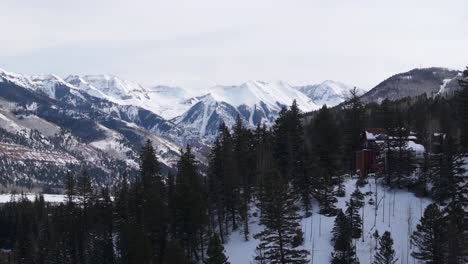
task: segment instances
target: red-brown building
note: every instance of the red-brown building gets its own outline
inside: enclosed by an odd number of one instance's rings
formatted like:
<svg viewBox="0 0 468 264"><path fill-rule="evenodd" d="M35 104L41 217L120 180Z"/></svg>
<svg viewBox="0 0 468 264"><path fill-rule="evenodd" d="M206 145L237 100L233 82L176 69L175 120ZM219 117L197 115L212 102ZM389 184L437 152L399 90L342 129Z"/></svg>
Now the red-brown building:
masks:
<svg viewBox="0 0 468 264"><path fill-rule="evenodd" d="M366 177L370 173L377 173L381 171L383 164L379 158L381 151L379 145L379 141L381 142L384 136L384 129L378 128L367 128L364 132L361 137L361 145L360 150L356 151L356 170L357 174L361 177Z"/></svg>

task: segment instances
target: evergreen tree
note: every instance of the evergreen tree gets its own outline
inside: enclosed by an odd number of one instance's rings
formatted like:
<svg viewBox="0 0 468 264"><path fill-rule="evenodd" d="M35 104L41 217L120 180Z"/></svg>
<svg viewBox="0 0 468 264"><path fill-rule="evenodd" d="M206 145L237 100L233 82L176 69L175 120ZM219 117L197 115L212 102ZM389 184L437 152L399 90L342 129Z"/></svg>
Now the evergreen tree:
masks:
<svg viewBox="0 0 468 264"><path fill-rule="evenodd" d="M382 237L379 242L379 250L374 257L374 264L395 264L398 260L395 255L395 251L393 248L393 240L391 236L390 232L386 231L382 236Z"/></svg>
<svg viewBox="0 0 468 264"><path fill-rule="evenodd" d="M416 246L416 250L411 253L413 257L426 263L430 263L434 264L439 263L445 263L446 259L446 242L447 240L445 232L446 223L442 213L436 204L431 204L425 209L424 214L411 237L412 243Z"/></svg>
<svg viewBox="0 0 468 264"><path fill-rule="evenodd" d="M265 176L265 181L260 198L261 202L260 206L261 210L260 224L265 225L265 230L255 235L255 238L259 239L260 243L257 247L257 252L262 253L255 257L257 262L278 263L284 264L287 263L308 263L307 256L310 253L306 250L297 249L303 242L303 234L299 222L300 218L297 213L297 209L295 205L295 199L289 186L285 180L281 178L278 172L274 170L270 170Z"/></svg>
<svg viewBox="0 0 468 264"><path fill-rule="evenodd" d="M346 159L346 163L347 168L352 172L356 171L354 158L355 156L355 151L359 148L360 142L360 137L364 127L364 108L360 100L360 96L356 87L350 90L350 97L345 103L343 107L344 108L345 122L345 149L346 153L343 157Z"/></svg>
<svg viewBox="0 0 468 264"><path fill-rule="evenodd" d="M468 152L468 67L463 73L463 78L459 79L459 83L462 89L457 94L457 120L458 120L461 132L461 145L464 152Z"/></svg>
<svg viewBox="0 0 468 264"><path fill-rule="evenodd" d="M79 203L82 207L85 213L89 206L93 204L95 196L93 192L91 181L91 179L86 170L82 170L78 177L76 189L77 199Z"/></svg>
<svg viewBox="0 0 468 264"><path fill-rule="evenodd" d="M309 175L305 171L304 159L305 155L304 140L304 131L301 118L302 114L295 99L289 109L284 108L280 111L279 116L276 120L273 129L273 138L274 142L273 147L273 154L278 165L279 172L291 183L295 191L299 196L307 214L311 211L311 181Z"/></svg>
<svg viewBox="0 0 468 264"><path fill-rule="evenodd" d="M320 203L320 213L329 216L336 215L336 208L334 204L337 200L333 195L333 177L339 174L339 159L341 151L340 148L340 138L337 126L333 116L329 109L324 105L318 112L313 123L309 129L309 136L312 141L312 155L316 156L317 167L316 165L318 181L316 181L315 194Z"/></svg>
<svg viewBox="0 0 468 264"><path fill-rule="evenodd" d="M160 173L160 166L153 147L152 143L149 139L143 148L140 157L140 186L136 186L136 188L141 188L142 200L140 205L142 209L142 222L144 233L148 234L148 238L151 242L153 262L162 262L167 234L167 206L164 195L165 192Z"/></svg>
<svg viewBox="0 0 468 264"><path fill-rule="evenodd" d="M234 173L240 184L240 188L238 188L239 194L238 193L239 201L239 212L243 227L242 232L246 241L249 239L249 204L251 200L252 192L252 188L254 183L255 171L255 153L253 137L252 133L249 129L245 128L239 115L237 116L235 125L233 127L232 139L233 143Z"/></svg>
<svg viewBox="0 0 468 264"><path fill-rule="evenodd" d="M177 170L174 205L175 209L175 217L174 222L175 228L175 238L180 241L182 246L185 250L189 259L200 260L201 258L198 254L197 248L203 244L203 234L205 226L207 222L206 205L202 180L196 169L195 158L192 153L190 146L187 146L185 151L181 151L180 161L177 164Z"/></svg>
<svg viewBox="0 0 468 264"><path fill-rule="evenodd" d="M224 253L224 248L217 234L215 234L211 237L207 251L207 258L204 263L207 264L228 264L230 263Z"/></svg>
<svg viewBox="0 0 468 264"><path fill-rule="evenodd" d="M341 209L338 212L332 232L332 240L334 247L334 251L332 254L332 264L355 264L359 263L356 257L355 248L352 242L352 232L350 222Z"/></svg>
<svg viewBox="0 0 468 264"><path fill-rule="evenodd" d="M186 255L186 254L181 246L179 242L172 240L167 243L167 246L165 250L165 259L163 263L166 264L190 264L192 263Z"/></svg>
<svg viewBox="0 0 468 264"><path fill-rule="evenodd" d="M348 206L345 213L349 222L351 231L351 236L356 239L361 237L362 229L362 220L359 212L359 208L360 208L356 202L357 201L352 198L351 198L347 205Z"/></svg>
<svg viewBox="0 0 468 264"><path fill-rule="evenodd" d="M451 136L446 134L445 136L441 138L441 152L432 156L433 163L432 176L432 181L434 186L432 191L435 200L441 203L449 200L453 202L461 202L466 200L467 187L464 164L463 155L459 154L454 140Z"/></svg>
<svg viewBox="0 0 468 264"><path fill-rule="evenodd" d="M452 202L445 209L446 213L445 217L447 232L446 230L447 238L447 262L456 264L467 263L468 259L468 249L466 248L468 239L467 218L468 220L467 213L463 208L462 203Z"/></svg>

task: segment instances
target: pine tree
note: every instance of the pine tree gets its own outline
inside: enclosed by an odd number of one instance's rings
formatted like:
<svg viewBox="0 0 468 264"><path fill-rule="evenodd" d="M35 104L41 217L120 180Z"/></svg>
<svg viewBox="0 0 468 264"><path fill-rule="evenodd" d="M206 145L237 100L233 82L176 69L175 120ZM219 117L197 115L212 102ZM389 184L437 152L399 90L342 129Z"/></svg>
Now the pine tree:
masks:
<svg viewBox="0 0 468 264"><path fill-rule="evenodd" d="M352 242L352 233L351 228L350 221L345 215L342 210L339 210L336 218L335 219L335 223L332 232L332 240L334 247L334 251L332 254L332 264L355 264L359 263L356 257L355 248Z"/></svg>
<svg viewBox="0 0 468 264"><path fill-rule="evenodd" d="M316 172L318 180L316 181L315 194L320 203L320 213L329 216L336 215L336 208L334 204L337 200L333 195L333 177L339 174L339 158L341 154L340 145L340 138L334 117L328 108L325 106L320 109L315 118L313 123L309 129L309 136L312 141L311 154L316 157Z"/></svg>
<svg viewBox="0 0 468 264"><path fill-rule="evenodd" d="M76 193L78 196L77 200L84 210L86 211L90 205L94 202L95 195L92 188L91 179L86 170L82 170L78 177L76 189Z"/></svg>
<svg viewBox="0 0 468 264"><path fill-rule="evenodd" d="M466 246L468 240L467 221L467 214L463 207L461 203L451 202L445 209L446 213L445 218L447 230L447 262L456 264L467 263L468 259L468 250Z"/></svg>
<svg viewBox="0 0 468 264"><path fill-rule="evenodd" d="M445 245L447 240L445 232L446 223L444 219L443 215L436 204L431 204L425 209L424 214L411 237L412 243L416 246L416 250L411 253L413 257L419 260L425 261L425 263L445 263L446 259L445 260L446 250Z"/></svg>
<svg viewBox="0 0 468 264"><path fill-rule="evenodd" d="M305 154L304 139L304 131L301 118L302 114L295 99L289 109L284 108L280 111L279 116L276 120L273 129L273 138L274 142L273 147L273 154L278 165L278 169L288 182L292 183L294 190L299 196L307 215L311 209L311 181L309 175L305 171L304 158Z"/></svg>
<svg viewBox="0 0 468 264"><path fill-rule="evenodd" d="M266 263L308 263L307 256L310 252L296 248L303 244L303 234L299 222L300 218L295 205L295 199L289 186L285 180L283 180L277 171L272 170L264 175L264 186L260 195L261 202L260 206L261 210L260 224L265 226L265 230L253 236L261 241L256 250L262 254L256 256L256 261Z"/></svg>
<svg viewBox="0 0 468 264"><path fill-rule="evenodd" d="M224 253L224 248L217 234L215 234L211 237L207 251L207 258L204 263L207 264L228 264L230 263Z"/></svg>
<svg viewBox="0 0 468 264"><path fill-rule="evenodd" d="M379 242L379 250L374 257L374 264L395 264L398 260L398 258L396 258L395 250L393 248L393 240L391 236L390 232L386 231L382 236L382 237Z"/></svg>
<svg viewBox="0 0 468 264"><path fill-rule="evenodd" d="M253 186L256 168L255 167L255 152L252 132L248 129L244 127L242 120L239 115L237 116L235 125L233 127L233 131L232 136L233 144L234 174L240 183L239 194L239 212L243 227L242 232L246 241L249 239L249 204L251 200Z"/></svg>
<svg viewBox="0 0 468 264"><path fill-rule="evenodd" d="M463 155L459 154L457 148L455 141L450 135L447 135L441 139L441 152L433 156L432 160L434 166L432 171L433 195L436 201L442 203L448 200L452 202L458 201L462 203L466 198L467 189L465 173L466 171L464 167Z"/></svg>
<svg viewBox="0 0 468 264"><path fill-rule="evenodd" d="M165 243L167 236L167 209L164 195L165 191L160 172L160 166L154 149L150 140L148 140L143 148L140 157L140 186L136 186L136 188L141 188L142 197L141 206L142 207L143 225L144 232L148 234L148 238L151 243L153 254L153 262L161 262L163 258Z"/></svg>
<svg viewBox="0 0 468 264"><path fill-rule="evenodd" d="M181 151L180 161L177 164L177 171L174 202L175 212L174 226L175 232L175 239L181 241L181 245L187 253L187 256L191 259L200 260L197 248L203 244L201 233L202 235L207 222L206 205L203 184L201 177L197 171L196 167L195 158L191 150L190 146L187 146L185 151Z"/></svg>
<svg viewBox="0 0 468 264"><path fill-rule="evenodd" d="M343 107L345 112L345 126L346 134L345 132L346 153L344 156L346 160L346 165L350 171L354 172L356 169L354 160L355 152L358 148L360 144L360 139L361 133L363 129L364 117L364 107L360 100L360 96L356 87L350 90L350 97L345 103Z"/></svg>
<svg viewBox="0 0 468 264"><path fill-rule="evenodd" d="M359 212L359 208L360 208L356 202L357 201L352 198L351 198L347 205L348 206L345 213L349 222L351 231L351 236L356 239L361 237L362 229L362 220Z"/></svg>
<svg viewBox="0 0 468 264"><path fill-rule="evenodd" d="M167 246L165 250L165 259L163 263L164 264L190 264L192 263L186 255L186 254L181 246L179 242L172 240L167 243Z"/></svg>
<svg viewBox="0 0 468 264"><path fill-rule="evenodd" d="M462 88L457 94L457 120L459 124L461 132L461 145L464 152L468 152L468 67L463 73L463 78L459 79L459 83Z"/></svg>

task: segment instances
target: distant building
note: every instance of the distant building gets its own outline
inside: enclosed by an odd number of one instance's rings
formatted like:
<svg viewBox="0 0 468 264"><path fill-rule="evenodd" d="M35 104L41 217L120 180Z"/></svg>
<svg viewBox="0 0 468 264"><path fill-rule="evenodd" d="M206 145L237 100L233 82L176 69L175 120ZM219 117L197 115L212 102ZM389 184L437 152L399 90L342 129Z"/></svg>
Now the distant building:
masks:
<svg viewBox="0 0 468 264"><path fill-rule="evenodd" d="M360 149L356 153L356 168L358 175L362 177L366 177L370 173L377 173L383 170L383 164L380 157L381 149L381 145L385 138L384 129L378 128L367 128L361 136L361 140Z"/></svg>
<svg viewBox="0 0 468 264"><path fill-rule="evenodd" d="M361 177L366 177L370 173L374 173L378 174L384 171L386 160L385 155L387 146L384 144L387 137L383 128L368 128L361 134L361 140L360 149L356 151L356 172ZM417 138L416 133L410 132L408 137L405 139L407 143L407 149L413 153L413 156L417 162L425 158L424 157L425 149L423 145L417 143Z"/></svg>

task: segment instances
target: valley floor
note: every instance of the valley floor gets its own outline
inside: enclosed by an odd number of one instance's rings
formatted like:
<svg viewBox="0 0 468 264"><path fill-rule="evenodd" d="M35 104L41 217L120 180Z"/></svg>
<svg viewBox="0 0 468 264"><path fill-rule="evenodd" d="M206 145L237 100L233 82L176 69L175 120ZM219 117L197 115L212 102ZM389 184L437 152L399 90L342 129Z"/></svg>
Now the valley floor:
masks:
<svg viewBox="0 0 468 264"><path fill-rule="evenodd" d="M365 196L365 204L362 211L364 227L363 237L355 241L360 264L372 263L375 250L375 241L373 235L376 229L381 236L385 231L390 231L394 242L394 248L400 264L418 263L411 256L412 247L410 243L410 235L415 229L425 209L432 201L427 198L418 198L412 193L405 190L391 190L377 183L377 194L380 205L375 216L375 205L368 204L370 199L375 200L375 179L369 179L369 184L359 189L364 194L373 192ZM302 220L302 227L304 234L304 248L311 252L309 258L310 262L319 264L330 263L333 247L330 240L335 217L326 217L318 213L319 207L315 203L313 215ZM243 235L238 231L234 232L225 246L226 252L232 264L253 263L256 247L259 241L252 237L264 228L258 224L259 218L252 218L250 225L250 236L249 241L245 241ZM356 179L347 179L345 183L347 196L338 198L337 208L346 209L346 204L355 188Z"/></svg>

